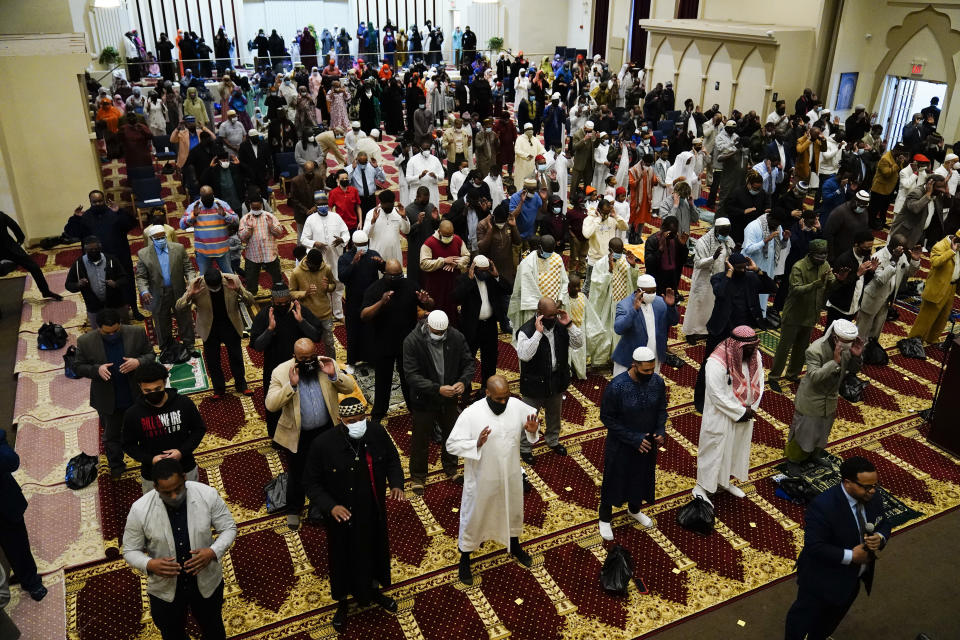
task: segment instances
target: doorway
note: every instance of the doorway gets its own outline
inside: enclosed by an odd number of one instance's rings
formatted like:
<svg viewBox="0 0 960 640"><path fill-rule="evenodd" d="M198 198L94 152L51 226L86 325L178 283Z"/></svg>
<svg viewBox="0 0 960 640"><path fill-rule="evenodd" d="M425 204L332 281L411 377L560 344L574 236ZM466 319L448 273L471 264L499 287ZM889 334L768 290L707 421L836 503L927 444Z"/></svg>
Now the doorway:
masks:
<svg viewBox="0 0 960 640"><path fill-rule="evenodd" d="M886 76L878 117L878 122L883 125L886 138L890 147L894 141L900 141L903 127L910 122L911 116L930 105L930 100L934 97L938 97L941 110L945 108L946 84L895 76Z"/></svg>

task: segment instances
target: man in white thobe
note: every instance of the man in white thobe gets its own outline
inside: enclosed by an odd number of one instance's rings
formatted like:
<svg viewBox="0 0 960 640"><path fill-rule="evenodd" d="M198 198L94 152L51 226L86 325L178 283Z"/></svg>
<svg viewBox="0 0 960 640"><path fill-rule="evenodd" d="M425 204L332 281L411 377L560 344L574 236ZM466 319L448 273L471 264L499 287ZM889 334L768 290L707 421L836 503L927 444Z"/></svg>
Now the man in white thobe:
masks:
<svg viewBox="0 0 960 640"><path fill-rule="evenodd" d="M519 537L523 528L523 481L520 460L520 441L523 436L532 444L539 440L539 426L536 409L511 396L508 383L504 377L495 374L488 379L485 398L474 402L460 414L446 442L447 451L464 459L464 480L461 506L458 545L460 551L459 578L465 585L473 584L469 553L478 549L483 542L491 540L509 547L510 553L525 567L531 567L532 559L520 546Z"/></svg>
<svg viewBox="0 0 960 640"><path fill-rule="evenodd" d="M406 215L403 205L395 202L395 196L392 191L384 190L378 196L380 204L365 215L363 230L368 236L370 249L379 253L383 260L396 260L402 263L401 233L406 234L410 232L410 223Z"/></svg>
<svg viewBox="0 0 960 640"><path fill-rule="evenodd" d="M713 311L715 300L711 282L712 275L725 271L727 261L734 250L735 243L729 236L731 226L728 218L717 218L712 229L697 240L695 247L693 272L682 329L688 343L693 344L699 337L705 337L708 333L706 326Z"/></svg>
<svg viewBox="0 0 960 640"><path fill-rule="evenodd" d="M639 272L639 262L633 254L625 251L622 238L611 238L608 242L608 253L605 259L597 260L591 273L591 294L586 303L594 312L587 316L587 325L585 329L587 354L591 359L591 364L595 366L605 364L609 361L614 347L619 338L613 329L618 303L636 291Z"/></svg>
<svg viewBox="0 0 960 640"><path fill-rule="evenodd" d="M514 185L521 185L524 179L535 176L536 167L535 162L536 156L544 154L545 150L538 138L534 136L533 126L530 122L524 124L524 134L516 139L515 146L514 177Z"/></svg>
<svg viewBox="0 0 960 640"><path fill-rule="evenodd" d="M569 196L568 192L569 172L572 165L572 159L566 155L566 151L564 150L555 156L552 167L549 171L549 177L557 182L558 186L558 194L563 202L563 211L566 212L568 208Z"/></svg>
<svg viewBox="0 0 960 640"><path fill-rule="evenodd" d="M305 222L300 242L307 249L317 249L322 252L324 262L330 266L334 277L337 281L337 286L331 297L331 308L336 320L343 320L342 302L344 290L344 285L338 279L338 261L350 237L350 232L342 218L338 213L329 210L327 194L319 191L315 197L316 206L310 212Z"/></svg>
<svg viewBox="0 0 960 640"><path fill-rule="evenodd" d="M432 155L429 141L423 141L420 148L421 152L408 160L407 165L406 176L410 192L415 193L420 186L426 186L430 192L429 203L440 204L440 196L438 186L440 181L445 175L444 169L439 159Z"/></svg>
<svg viewBox="0 0 960 640"><path fill-rule="evenodd" d="M735 497L742 498L746 494L731 482L731 475L742 481L748 480L750 452L754 421L764 390L764 371L758 347L759 341L754 330L745 324L733 329L731 336L718 345L705 364L706 386L704 406L697 456L697 483L692 494L710 502L709 495L721 488Z"/></svg>

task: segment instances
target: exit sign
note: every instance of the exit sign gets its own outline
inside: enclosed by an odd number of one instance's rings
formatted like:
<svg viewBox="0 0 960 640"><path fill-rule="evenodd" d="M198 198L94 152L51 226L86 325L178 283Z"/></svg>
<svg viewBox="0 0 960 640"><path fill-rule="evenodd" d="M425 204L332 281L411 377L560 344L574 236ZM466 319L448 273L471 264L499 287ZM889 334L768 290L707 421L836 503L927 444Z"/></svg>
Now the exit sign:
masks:
<svg viewBox="0 0 960 640"><path fill-rule="evenodd" d="M911 68L911 75L922 75L923 71L924 65L923 63L912 63Z"/></svg>

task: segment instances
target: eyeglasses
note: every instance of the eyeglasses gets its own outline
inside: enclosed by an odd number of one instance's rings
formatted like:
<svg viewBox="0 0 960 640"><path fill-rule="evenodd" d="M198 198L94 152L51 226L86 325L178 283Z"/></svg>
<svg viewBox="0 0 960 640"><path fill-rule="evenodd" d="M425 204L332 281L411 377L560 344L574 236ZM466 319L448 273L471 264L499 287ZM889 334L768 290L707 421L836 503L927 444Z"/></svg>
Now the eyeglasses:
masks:
<svg viewBox="0 0 960 640"><path fill-rule="evenodd" d="M850 480L855 484L867 492L875 491L879 488L879 484L865 485L855 480Z"/></svg>

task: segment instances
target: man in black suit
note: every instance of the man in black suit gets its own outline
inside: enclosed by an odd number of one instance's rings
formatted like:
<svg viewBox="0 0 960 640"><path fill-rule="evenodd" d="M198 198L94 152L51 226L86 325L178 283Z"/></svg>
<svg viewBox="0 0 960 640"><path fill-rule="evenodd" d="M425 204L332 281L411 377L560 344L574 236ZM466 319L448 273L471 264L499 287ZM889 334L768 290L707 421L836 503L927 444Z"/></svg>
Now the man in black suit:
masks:
<svg viewBox="0 0 960 640"><path fill-rule="evenodd" d="M477 392L477 398L484 398L487 379L496 374L498 355L498 322L506 323L505 301L509 299L513 283L500 275L495 264L483 255L476 255L473 260L467 274L460 274L452 295L461 306L460 329L466 339L471 355L480 350L481 385Z"/></svg>
<svg viewBox="0 0 960 640"><path fill-rule="evenodd" d="M874 576L877 553L886 545L891 533L891 524L883 515L882 499L878 492L878 474L873 464L865 458L855 456L844 461L840 466L841 483L823 493L806 507L805 545L797 561L798 577L798 596L787 614L785 640L825 640L836 628L858 595L861 579L869 596Z"/></svg>
<svg viewBox="0 0 960 640"><path fill-rule="evenodd" d="M239 145L238 156L240 164L245 168L251 182L259 187L262 196L266 195L268 182L273 172L273 164L271 151L269 145L256 129L251 129L246 140Z"/></svg>

